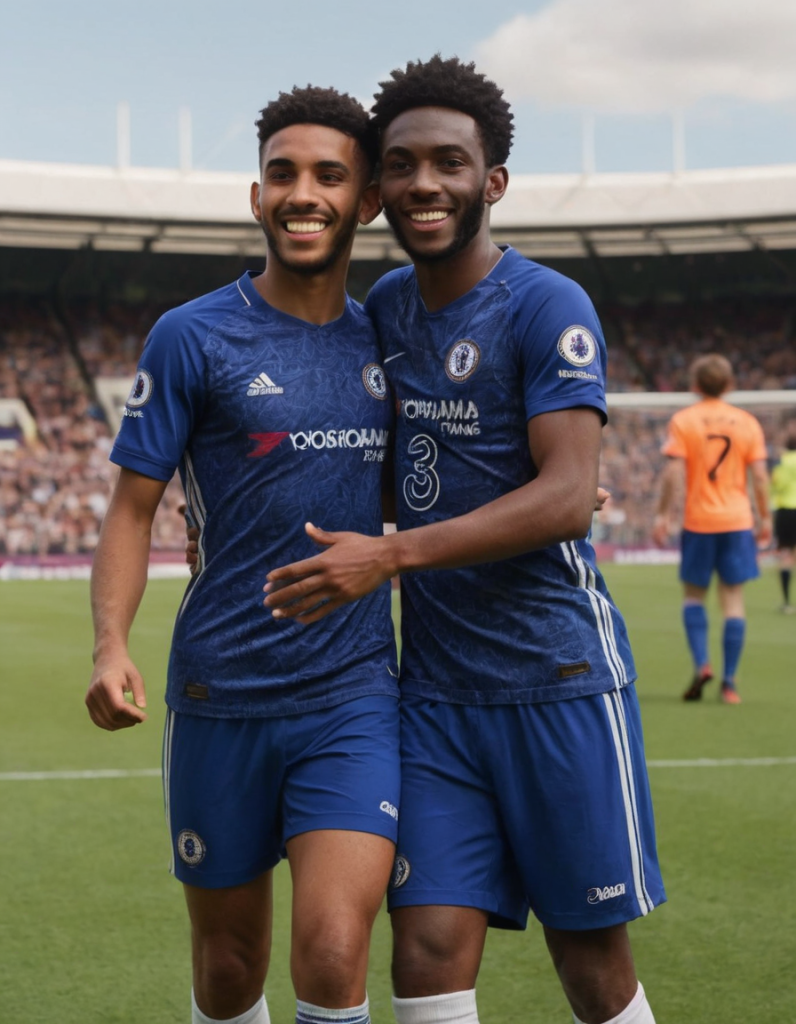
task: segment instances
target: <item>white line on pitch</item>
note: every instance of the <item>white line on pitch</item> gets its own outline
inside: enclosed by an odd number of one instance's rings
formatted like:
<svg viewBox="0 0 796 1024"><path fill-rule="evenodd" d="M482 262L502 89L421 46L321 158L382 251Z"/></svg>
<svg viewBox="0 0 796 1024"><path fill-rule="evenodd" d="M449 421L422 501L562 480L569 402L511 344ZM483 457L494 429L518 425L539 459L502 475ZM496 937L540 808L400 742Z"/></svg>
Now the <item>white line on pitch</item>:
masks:
<svg viewBox="0 0 796 1024"><path fill-rule="evenodd" d="M715 759L705 758L685 760L651 760L646 763L649 768L725 767L743 766L747 767L789 765L796 764L796 757L762 757L758 758L741 758Z"/></svg>
<svg viewBox="0 0 796 1024"><path fill-rule="evenodd" d="M0 781L33 781L103 779L145 777L161 777L161 770L157 768L151 769L116 769L10 772L0 773ZM707 758L676 760L651 760L646 763L649 768L680 768L733 767L737 766L748 767L796 765L796 756L791 757L775 757L712 759Z"/></svg>
<svg viewBox="0 0 796 1024"><path fill-rule="evenodd" d="M0 773L0 781L37 781L60 780L104 779L142 777L161 777L161 769L100 769L96 770L31 771L10 772Z"/></svg>

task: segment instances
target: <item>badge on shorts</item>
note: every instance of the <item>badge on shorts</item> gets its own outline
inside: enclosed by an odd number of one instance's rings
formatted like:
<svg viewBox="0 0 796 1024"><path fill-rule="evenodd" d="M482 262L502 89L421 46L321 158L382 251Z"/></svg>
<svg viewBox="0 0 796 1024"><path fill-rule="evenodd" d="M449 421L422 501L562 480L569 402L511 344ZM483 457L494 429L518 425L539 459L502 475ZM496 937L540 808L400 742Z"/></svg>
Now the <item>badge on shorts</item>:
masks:
<svg viewBox="0 0 796 1024"><path fill-rule="evenodd" d="M591 333L585 328L581 326L572 326L563 332L559 338L557 347L559 354L571 364L580 367L588 365L594 360L596 353L596 343Z"/></svg>
<svg viewBox="0 0 796 1024"><path fill-rule="evenodd" d="M187 829L181 831L178 836L176 843L178 853L182 861L191 866L195 866L202 862L206 853L206 847L204 842L196 832Z"/></svg>
<svg viewBox="0 0 796 1024"><path fill-rule="evenodd" d="M407 881L411 873L411 867L407 859L402 855L398 855L395 859L389 888L392 890L399 888Z"/></svg>

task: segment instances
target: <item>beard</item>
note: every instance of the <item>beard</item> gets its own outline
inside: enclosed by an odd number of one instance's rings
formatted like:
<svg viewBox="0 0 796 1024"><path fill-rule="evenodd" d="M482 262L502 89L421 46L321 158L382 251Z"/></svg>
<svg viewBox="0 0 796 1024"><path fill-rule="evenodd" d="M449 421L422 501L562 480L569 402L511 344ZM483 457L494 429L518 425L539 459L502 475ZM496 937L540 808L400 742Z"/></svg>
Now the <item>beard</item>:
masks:
<svg viewBox="0 0 796 1024"><path fill-rule="evenodd" d="M471 198L463 208L456 232L450 244L442 250L431 253L416 249L408 240L403 230L402 217L386 205L383 211L399 245L415 263L432 263L448 259L465 249L478 233L482 225L485 209L482 189Z"/></svg>
<svg viewBox="0 0 796 1024"><path fill-rule="evenodd" d="M281 266L295 274L309 277L324 273L337 263L340 259L345 257L350 241L358 222L358 215L355 214L338 225L337 236L330 249L324 254L311 261L293 260L281 251L278 239L265 223L261 221L261 226L267 242L269 255L273 256Z"/></svg>

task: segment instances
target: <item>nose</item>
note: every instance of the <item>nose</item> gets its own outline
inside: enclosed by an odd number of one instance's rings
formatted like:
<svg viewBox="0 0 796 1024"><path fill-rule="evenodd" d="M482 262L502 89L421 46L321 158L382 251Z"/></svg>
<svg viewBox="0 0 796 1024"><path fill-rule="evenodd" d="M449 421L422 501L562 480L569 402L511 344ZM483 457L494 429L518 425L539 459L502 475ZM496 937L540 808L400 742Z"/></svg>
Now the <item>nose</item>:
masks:
<svg viewBox="0 0 796 1024"><path fill-rule="evenodd" d="M420 197L427 197L435 195L441 191L441 187L434 166L431 162L420 162L417 166L411 182L411 191L416 195Z"/></svg>
<svg viewBox="0 0 796 1024"><path fill-rule="evenodd" d="M315 208L318 204L318 199L316 189L316 181L313 173L309 172L305 173L301 173L296 176L290 198L292 205L301 208Z"/></svg>

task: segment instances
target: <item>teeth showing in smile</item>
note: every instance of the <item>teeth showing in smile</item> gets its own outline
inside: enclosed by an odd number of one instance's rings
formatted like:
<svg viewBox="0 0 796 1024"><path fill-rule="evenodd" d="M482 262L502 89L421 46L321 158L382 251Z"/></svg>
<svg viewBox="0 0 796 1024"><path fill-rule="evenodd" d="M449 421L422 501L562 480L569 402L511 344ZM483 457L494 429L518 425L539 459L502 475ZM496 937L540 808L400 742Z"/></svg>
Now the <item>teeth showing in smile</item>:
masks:
<svg viewBox="0 0 796 1024"><path fill-rule="evenodd" d="M292 233L312 233L322 231L326 225L322 222L300 222L293 221L285 223L286 229Z"/></svg>
<svg viewBox="0 0 796 1024"><path fill-rule="evenodd" d="M443 211L430 211L426 212L416 212L410 214L410 220L417 222L427 222L440 221L448 217L448 213Z"/></svg>

